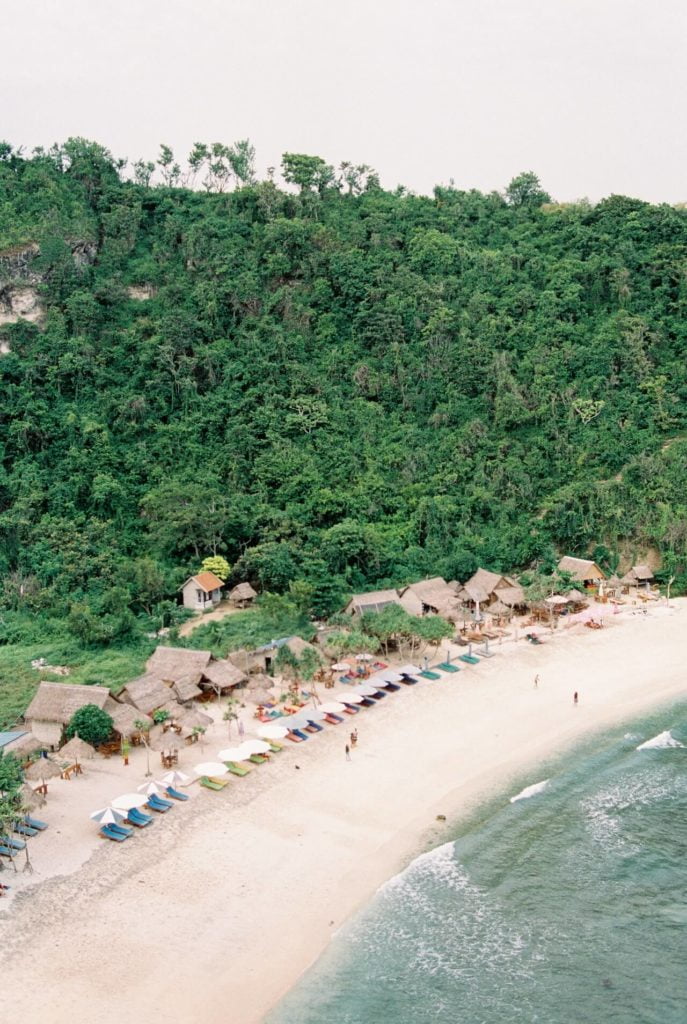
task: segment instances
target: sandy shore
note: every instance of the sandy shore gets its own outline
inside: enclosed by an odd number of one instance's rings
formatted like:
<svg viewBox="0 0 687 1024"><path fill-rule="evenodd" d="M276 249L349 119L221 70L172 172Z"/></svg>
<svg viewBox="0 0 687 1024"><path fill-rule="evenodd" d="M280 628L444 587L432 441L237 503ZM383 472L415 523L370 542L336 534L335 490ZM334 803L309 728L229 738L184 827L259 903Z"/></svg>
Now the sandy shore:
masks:
<svg viewBox="0 0 687 1024"><path fill-rule="evenodd" d="M20 891L13 901L0 905L0 1007L7 1018L19 1007L22 1020L61 1024L119 1024L123 1014L146 1023L160 1019L172 1024L255 1024L328 944L331 934L389 878L421 850L440 842L452 822L497 789L507 795L541 778L538 764L602 729L687 695L684 661L687 600L642 614L612 616L603 630L559 630L542 645L504 644L493 659L387 697L377 706L281 754L216 795L190 786L191 799L121 846L96 839L87 812L141 783L146 761L141 751L126 773L119 762L92 762L81 780L51 783L50 801L40 814L52 827L30 843L35 874L1 877ZM181 768L211 757L226 743L226 725L217 725L204 750L184 750ZM345 761L344 744L354 724L361 735L351 763Z"/></svg>

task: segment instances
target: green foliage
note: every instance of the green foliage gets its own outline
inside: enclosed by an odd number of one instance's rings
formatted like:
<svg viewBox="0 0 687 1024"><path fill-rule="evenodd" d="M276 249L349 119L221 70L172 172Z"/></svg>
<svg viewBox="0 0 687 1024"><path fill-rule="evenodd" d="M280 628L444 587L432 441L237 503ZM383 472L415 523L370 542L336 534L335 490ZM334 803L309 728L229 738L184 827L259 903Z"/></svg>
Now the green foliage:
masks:
<svg viewBox="0 0 687 1024"><path fill-rule="evenodd" d="M202 562L201 567L202 571L209 571L215 574L222 582L226 582L231 570L229 563L223 556L216 555L205 558Z"/></svg>
<svg viewBox="0 0 687 1024"><path fill-rule="evenodd" d="M112 733L113 721L110 715L94 704L87 704L77 710L69 721L66 730L67 737L71 738L77 735L83 740L91 745L96 746L106 741Z"/></svg>
<svg viewBox="0 0 687 1024"><path fill-rule="evenodd" d="M4 753L0 749L0 796L11 799L18 791L22 783L23 777L21 765L19 761L13 754Z"/></svg>

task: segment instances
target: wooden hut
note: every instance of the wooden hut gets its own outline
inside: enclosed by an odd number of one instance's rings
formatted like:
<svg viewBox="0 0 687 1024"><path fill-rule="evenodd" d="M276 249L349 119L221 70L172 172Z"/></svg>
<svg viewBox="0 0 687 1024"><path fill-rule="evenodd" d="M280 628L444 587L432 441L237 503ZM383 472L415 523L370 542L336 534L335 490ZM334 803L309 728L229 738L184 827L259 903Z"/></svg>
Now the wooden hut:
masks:
<svg viewBox="0 0 687 1024"><path fill-rule="evenodd" d="M396 589L389 589L375 591L354 595L345 607L344 612L349 615L360 616L370 613L378 613L390 605L402 605Z"/></svg>
<svg viewBox="0 0 687 1024"><path fill-rule="evenodd" d="M654 580L654 575L651 569L648 565L637 565L630 568L630 569L620 581L622 585L626 590L637 589L649 590Z"/></svg>
<svg viewBox="0 0 687 1024"><path fill-rule="evenodd" d="M251 606L257 598L257 593L249 583L243 582L234 587L228 595L230 601L235 607L242 608L246 608Z"/></svg>
<svg viewBox="0 0 687 1024"><path fill-rule="evenodd" d="M128 682L118 695L119 701L129 704L145 715L150 715L164 704L170 700L170 688L158 676L149 672Z"/></svg>
<svg viewBox="0 0 687 1024"><path fill-rule="evenodd" d="M102 709L109 696L109 690L105 687L45 682L41 682L35 695L24 715L25 721L34 737L47 747L54 748L58 747L62 741L64 730L76 711L85 706L92 704Z"/></svg>
<svg viewBox="0 0 687 1024"><path fill-rule="evenodd" d="M138 721L143 722L145 728L153 725L153 719L129 703L122 703L109 697L103 708L113 720L113 731L123 740L129 740L138 736L141 728L134 723Z"/></svg>
<svg viewBox="0 0 687 1024"><path fill-rule="evenodd" d="M479 568L457 594L461 602L476 612L490 612L492 606L498 604L504 605L512 610L526 604L524 590L516 580L508 576Z"/></svg>
<svg viewBox="0 0 687 1024"><path fill-rule="evenodd" d="M564 572L571 576L573 582L580 584L588 589L599 586L606 578L604 573L594 561L570 556L564 556L559 562L557 567L559 572Z"/></svg>
<svg viewBox="0 0 687 1024"><path fill-rule="evenodd" d="M451 613L456 613L459 603L456 591L441 577L435 577L407 585L399 591L400 603L409 614L417 616L430 615L438 615L447 617Z"/></svg>
<svg viewBox="0 0 687 1024"><path fill-rule="evenodd" d="M183 606L200 612L211 610L220 602L222 589L224 585L223 581L213 573L208 571L203 571L187 579L181 588Z"/></svg>

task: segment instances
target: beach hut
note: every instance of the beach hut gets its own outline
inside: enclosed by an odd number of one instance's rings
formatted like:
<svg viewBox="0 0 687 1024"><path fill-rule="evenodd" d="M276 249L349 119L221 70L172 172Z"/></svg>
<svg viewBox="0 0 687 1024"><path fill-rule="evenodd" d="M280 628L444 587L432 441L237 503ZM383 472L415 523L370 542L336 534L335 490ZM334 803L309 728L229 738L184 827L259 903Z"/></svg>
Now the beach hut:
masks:
<svg viewBox="0 0 687 1024"><path fill-rule="evenodd" d="M378 613L390 605L402 606L398 593L395 589L387 589L358 594L352 597L344 609L344 613L354 616L360 616L370 613Z"/></svg>
<svg viewBox="0 0 687 1024"><path fill-rule="evenodd" d="M462 603L473 611L479 616L484 611L491 612L491 605L501 604L513 610L526 604L523 587L513 578L481 568L478 568L459 592L458 596Z"/></svg>
<svg viewBox="0 0 687 1024"><path fill-rule="evenodd" d="M109 697L103 708L110 716L113 722L113 731L123 740L129 740L133 737L137 737L141 730L135 723L142 721L145 729L153 725L153 719L129 703L122 703ZM166 695L169 696L169 690Z"/></svg>
<svg viewBox="0 0 687 1024"><path fill-rule="evenodd" d="M204 691L210 689L219 695L224 693L231 692L234 688L245 685L248 681L247 674L230 661L225 659L210 662L204 670L200 684Z"/></svg>
<svg viewBox="0 0 687 1024"><path fill-rule="evenodd" d="M232 589L228 596L231 603L238 608L246 608L251 606L257 598L257 593L249 583L245 582L239 584Z"/></svg>
<svg viewBox="0 0 687 1024"><path fill-rule="evenodd" d="M75 736L59 749L58 756L69 763L79 763L82 759L92 758L95 754L95 748L77 736Z"/></svg>
<svg viewBox="0 0 687 1024"><path fill-rule="evenodd" d="M201 612L214 608L221 601L221 591L224 586L224 582L212 572L203 571L187 579L181 588L183 606Z"/></svg>
<svg viewBox="0 0 687 1024"><path fill-rule="evenodd" d="M118 696L119 701L129 704L145 715L150 715L164 704L170 700L171 695L170 688L156 675L149 672L127 683Z"/></svg>
<svg viewBox="0 0 687 1024"><path fill-rule="evenodd" d="M630 568L630 569L620 581L622 585L626 590L637 589L649 590L654 580L654 575L651 569L648 565L637 565Z"/></svg>
<svg viewBox="0 0 687 1024"><path fill-rule="evenodd" d="M604 573L594 561L570 556L564 556L559 562L557 567L558 571L568 573L574 582L581 584L587 589L599 586L606 578Z"/></svg>
<svg viewBox="0 0 687 1024"><path fill-rule="evenodd" d="M457 594L442 577L435 577L407 585L399 591L400 603L408 613L415 616L434 615L446 616L457 611L459 603Z"/></svg>
<svg viewBox="0 0 687 1024"><path fill-rule="evenodd" d="M159 645L146 663L147 672L170 684L185 684L198 686L205 668L209 665L212 656L210 651Z"/></svg>
<svg viewBox="0 0 687 1024"><path fill-rule="evenodd" d="M92 704L102 709L109 696L109 690L105 687L45 682L41 682L33 699L23 715L31 733L41 744L53 749L61 744L65 728L76 711L84 706Z"/></svg>

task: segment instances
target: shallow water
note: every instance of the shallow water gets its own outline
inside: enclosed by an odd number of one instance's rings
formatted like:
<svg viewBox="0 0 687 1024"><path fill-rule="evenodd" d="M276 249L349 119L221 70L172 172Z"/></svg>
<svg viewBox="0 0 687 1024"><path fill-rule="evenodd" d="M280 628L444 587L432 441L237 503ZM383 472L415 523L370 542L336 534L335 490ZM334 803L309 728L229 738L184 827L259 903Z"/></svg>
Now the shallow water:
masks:
<svg viewBox="0 0 687 1024"><path fill-rule="evenodd" d="M537 1022L553 1024L682 1024L687 1020L687 705L681 705L606 735L562 761L547 764L518 781L457 831L454 839L415 860L406 871L385 884L368 907L335 937L327 951L266 1020L271 1024L403 1024Z"/></svg>

